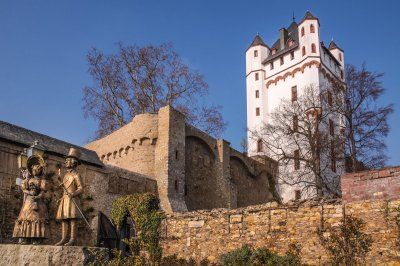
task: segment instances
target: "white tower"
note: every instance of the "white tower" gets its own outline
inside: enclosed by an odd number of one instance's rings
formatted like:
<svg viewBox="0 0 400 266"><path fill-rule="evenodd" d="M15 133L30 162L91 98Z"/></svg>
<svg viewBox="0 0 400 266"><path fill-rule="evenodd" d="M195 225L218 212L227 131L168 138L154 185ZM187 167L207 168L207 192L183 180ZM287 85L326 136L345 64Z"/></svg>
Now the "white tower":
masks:
<svg viewBox="0 0 400 266"><path fill-rule="evenodd" d="M344 52L332 41L328 49L321 41L319 32L320 26L318 19L308 11L299 24L294 21L286 28L280 28L279 37L270 48L265 44L259 35L255 37L251 45L246 51L246 74L247 108L247 126L250 131L259 129L265 123L269 123L268 115L278 107L282 99L293 99L294 95L300 96L306 87L313 86L317 88L334 83L344 87ZM260 141L255 140L248 132L248 154L252 156L264 153L264 148ZM297 188L280 185L280 194L284 201L294 199ZM338 127L343 125L342 121L337 121Z"/></svg>

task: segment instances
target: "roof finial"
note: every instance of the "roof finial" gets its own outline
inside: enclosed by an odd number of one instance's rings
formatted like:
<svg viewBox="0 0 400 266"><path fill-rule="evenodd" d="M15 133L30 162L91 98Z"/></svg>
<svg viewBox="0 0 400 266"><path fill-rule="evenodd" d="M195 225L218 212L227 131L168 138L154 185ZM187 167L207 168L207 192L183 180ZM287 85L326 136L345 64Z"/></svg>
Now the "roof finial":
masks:
<svg viewBox="0 0 400 266"><path fill-rule="evenodd" d="M258 31L256 35L259 36L259 32Z"/></svg>
<svg viewBox="0 0 400 266"><path fill-rule="evenodd" d="M292 21L295 22L295 16L293 11L292 17Z"/></svg>

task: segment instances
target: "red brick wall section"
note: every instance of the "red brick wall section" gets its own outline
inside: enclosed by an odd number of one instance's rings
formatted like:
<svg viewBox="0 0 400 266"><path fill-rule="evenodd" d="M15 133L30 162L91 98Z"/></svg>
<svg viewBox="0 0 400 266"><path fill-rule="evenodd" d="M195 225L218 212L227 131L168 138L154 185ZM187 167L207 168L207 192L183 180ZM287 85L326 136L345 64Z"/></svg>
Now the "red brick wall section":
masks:
<svg viewBox="0 0 400 266"><path fill-rule="evenodd" d="M343 201L348 202L364 200L381 199L388 200L400 198L400 165L395 167L388 167L376 170L358 172L345 174L341 178L341 185Z"/></svg>

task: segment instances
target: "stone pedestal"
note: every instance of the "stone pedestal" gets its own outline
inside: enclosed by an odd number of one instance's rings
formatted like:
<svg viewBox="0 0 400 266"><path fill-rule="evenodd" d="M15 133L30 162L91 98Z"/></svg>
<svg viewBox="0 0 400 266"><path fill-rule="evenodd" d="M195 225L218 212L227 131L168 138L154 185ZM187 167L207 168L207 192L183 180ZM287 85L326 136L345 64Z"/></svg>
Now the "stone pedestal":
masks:
<svg viewBox="0 0 400 266"><path fill-rule="evenodd" d="M106 248L97 248L78 246L61 247L45 245L22 245L2 244L0 247L0 266L23 266L30 266L61 265L65 266L74 265L85 265L93 256L93 252L107 252Z"/></svg>

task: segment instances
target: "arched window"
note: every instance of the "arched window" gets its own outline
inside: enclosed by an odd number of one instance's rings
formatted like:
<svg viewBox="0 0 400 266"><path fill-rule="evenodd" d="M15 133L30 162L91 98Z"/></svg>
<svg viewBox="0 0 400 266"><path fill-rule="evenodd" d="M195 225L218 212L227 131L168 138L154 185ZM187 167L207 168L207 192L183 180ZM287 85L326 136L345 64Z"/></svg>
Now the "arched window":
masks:
<svg viewBox="0 0 400 266"><path fill-rule="evenodd" d="M304 28L303 26L301 29L301 36L304 36L305 33Z"/></svg>
<svg viewBox="0 0 400 266"><path fill-rule="evenodd" d="M304 46L302 48L302 55L305 56L306 54L306 50Z"/></svg>
<svg viewBox="0 0 400 266"><path fill-rule="evenodd" d="M315 33L315 28L313 24L311 24L310 27L310 33Z"/></svg>
<svg viewBox="0 0 400 266"><path fill-rule="evenodd" d="M313 42L311 45L311 51L312 53L316 53L316 46Z"/></svg>
<svg viewBox="0 0 400 266"><path fill-rule="evenodd" d="M257 142L257 152L262 152L263 150L263 144L261 139L260 138Z"/></svg>

